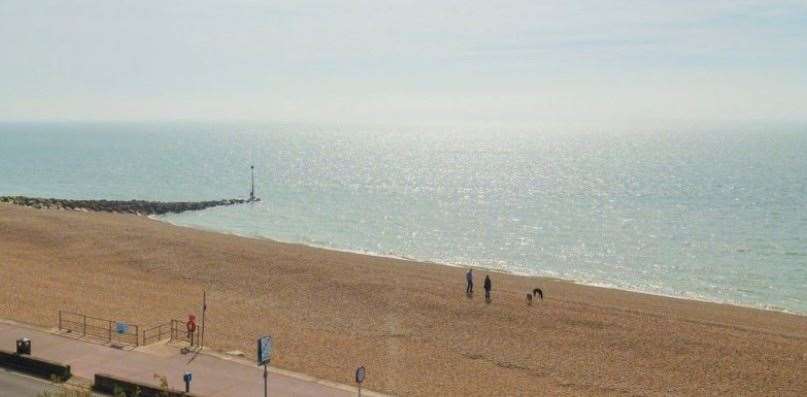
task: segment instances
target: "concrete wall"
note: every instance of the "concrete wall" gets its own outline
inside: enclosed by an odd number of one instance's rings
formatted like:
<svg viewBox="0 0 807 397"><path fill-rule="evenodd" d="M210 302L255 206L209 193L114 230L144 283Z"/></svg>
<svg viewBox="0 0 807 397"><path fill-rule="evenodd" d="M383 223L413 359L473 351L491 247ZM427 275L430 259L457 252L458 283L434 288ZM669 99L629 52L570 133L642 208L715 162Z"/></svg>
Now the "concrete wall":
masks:
<svg viewBox="0 0 807 397"><path fill-rule="evenodd" d="M140 391L139 397L178 397L182 396L187 397L202 397L191 393L186 394L180 391L169 389L166 394L160 394L165 392L156 386L139 383L119 378L104 374L96 374L94 381L94 390L103 393L112 394L115 390L117 386L120 390L125 392L127 396L134 396L136 389Z"/></svg>
<svg viewBox="0 0 807 397"><path fill-rule="evenodd" d="M68 380L71 376L71 371L70 366L41 359L25 355L18 355L14 353L0 350L0 367L4 367L15 371L20 372L50 380L56 377L62 381Z"/></svg>

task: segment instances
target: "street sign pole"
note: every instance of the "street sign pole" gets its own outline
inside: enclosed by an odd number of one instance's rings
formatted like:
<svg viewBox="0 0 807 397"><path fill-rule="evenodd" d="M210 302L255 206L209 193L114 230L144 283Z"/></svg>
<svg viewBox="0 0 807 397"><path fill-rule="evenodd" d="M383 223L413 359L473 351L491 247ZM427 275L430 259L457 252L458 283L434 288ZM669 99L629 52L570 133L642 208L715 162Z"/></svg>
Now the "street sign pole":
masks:
<svg viewBox="0 0 807 397"><path fill-rule="evenodd" d="M190 372L185 372L185 373L183 376L183 380L185 383L185 393L189 393L190 391L190 385L192 378L192 373Z"/></svg>
<svg viewBox="0 0 807 397"><path fill-rule="evenodd" d="M264 397L268 397L268 374L267 365L268 364L264 363L264 375L263 373L264 381Z"/></svg>
<svg viewBox="0 0 807 397"><path fill-rule="evenodd" d="M264 381L264 397L268 397L268 365L271 361L272 345L272 340L271 336L262 336L257 341L257 362L258 366L263 365L264 369L263 375Z"/></svg>
<svg viewBox="0 0 807 397"><path fill-rule="evenodd" d="M366 371L364 366L360 366L356 371L355 378L356 382L358 385L358 397L361 397L361 387L366 375Z"/></svg>

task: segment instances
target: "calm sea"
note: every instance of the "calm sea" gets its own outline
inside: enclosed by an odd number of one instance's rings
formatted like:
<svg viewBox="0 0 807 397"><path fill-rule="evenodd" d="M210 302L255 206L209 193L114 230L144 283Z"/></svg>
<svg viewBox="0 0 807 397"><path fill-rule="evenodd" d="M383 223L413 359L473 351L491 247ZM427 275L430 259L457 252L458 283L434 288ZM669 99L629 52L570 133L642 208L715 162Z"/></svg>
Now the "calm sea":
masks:
<svg viewBox="0 0 807 397"><path fill-rule="evenodd" d="M469 264L522 274L552 276L583 283L807 314L807 128L697 131L662 131L651 133L542 133L538 131L439 129L422 130L371 127L207 124L117 124L113 123L13 124L0 124L0 195L105 199L199 200L248 196L251 165L254 161L259 203L160 217L174 224L340 249L460 265Z"/></svg>

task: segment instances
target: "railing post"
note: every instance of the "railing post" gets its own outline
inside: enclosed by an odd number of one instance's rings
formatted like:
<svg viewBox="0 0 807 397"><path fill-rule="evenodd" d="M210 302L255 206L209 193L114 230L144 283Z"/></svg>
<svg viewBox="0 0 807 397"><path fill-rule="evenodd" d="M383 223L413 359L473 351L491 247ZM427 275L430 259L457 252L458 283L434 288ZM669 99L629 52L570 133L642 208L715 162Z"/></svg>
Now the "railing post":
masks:
<svg viewBox="0 0 807 397"><path fill-rule="evenodd" d="M108 323L108 342L111 343L112 339L112 323L111 321L107 321Z"/></svg>
<svg viewBox="0 0 807 397"><path fill-rule="evenodd" d="M86 332L87 322L86 315L82 315L83 319L83 331L82 336L86 336Z"/></svg>
<svg viewBox="0 0 807 397"><path fill-rule="evenodd" d="M61 332L62 328L62 312L63 311L59 310L58 315L58 328Z"/></svg>

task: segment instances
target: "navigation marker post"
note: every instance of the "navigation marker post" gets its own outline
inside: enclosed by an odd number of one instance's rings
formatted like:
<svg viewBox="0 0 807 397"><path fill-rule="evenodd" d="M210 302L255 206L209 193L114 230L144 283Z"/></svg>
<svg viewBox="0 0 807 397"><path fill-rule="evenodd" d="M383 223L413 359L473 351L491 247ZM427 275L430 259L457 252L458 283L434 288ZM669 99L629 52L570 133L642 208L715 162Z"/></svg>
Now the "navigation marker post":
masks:
<svg viewBox="0 0 807 397"><path fill-rule="evenodd" d="M355 378L358 385L358 397L361 397L361 386L364 380L366 375L366 371L364 366L360 366L356 371Z"/></svg>
<svg viewBox="0 0 807 397"><path fill-rule="evenodd" d="M261 336L257 341L257 362L258 366L263 365L264 369L263 377L264 379L264 397L268 397L268 365L271 359L272 349L272 336Z"/></svg>
<svg viewBox="0 0 807 397"><path fill-rule="evenodd" d="M254 200L255 202L254 182L254 165L251 165L251 186L250 197L249 201L253 202Z"/></svg>

